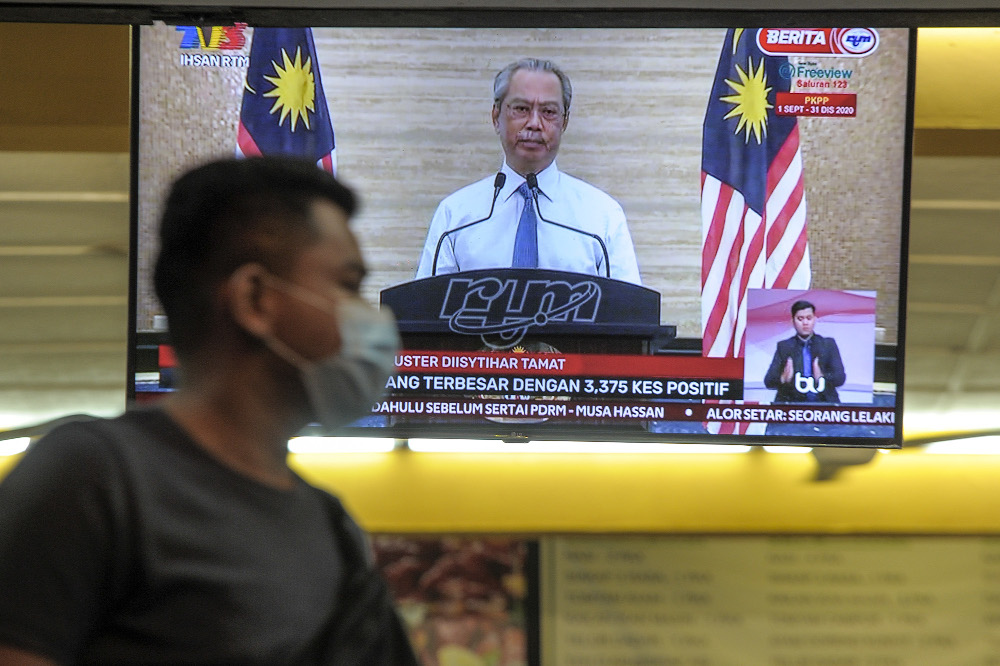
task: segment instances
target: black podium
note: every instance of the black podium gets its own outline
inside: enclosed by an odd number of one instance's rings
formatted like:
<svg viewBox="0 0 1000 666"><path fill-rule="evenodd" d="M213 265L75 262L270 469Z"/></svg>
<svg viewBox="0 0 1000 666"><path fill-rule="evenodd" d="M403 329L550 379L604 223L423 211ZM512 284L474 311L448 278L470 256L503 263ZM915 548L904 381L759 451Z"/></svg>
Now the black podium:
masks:
<svg viewBox="0 0 1000 666"><path fill-rule="evenodd" d="M660 325L660 296L658 292L635 284L591 275L539 269L490 269L434 276L390 287L381 292L381 303L391 308L397 319L405 347L411 349L469 351L486 348L501 350L546 342L564 353L596 353L647 354L675 337L676 326Z"/></svg>

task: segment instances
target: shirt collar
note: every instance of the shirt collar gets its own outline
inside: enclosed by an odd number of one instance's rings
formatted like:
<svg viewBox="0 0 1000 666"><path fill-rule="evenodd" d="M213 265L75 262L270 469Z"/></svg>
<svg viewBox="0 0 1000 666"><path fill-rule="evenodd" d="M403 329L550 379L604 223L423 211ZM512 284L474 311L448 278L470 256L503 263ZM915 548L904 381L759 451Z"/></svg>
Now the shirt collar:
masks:
<svg viewBox="0 0 1000 666"><path fill-rule="evenodd" d="M550 165L536 175L539 188L539 196L543 196L549 200L553 200L551 194L556 191L560 172L554 160ZM504 161L501 170L506 175L506 180L501 192L501 199L506 200L513 195L525 180L521 175L517 173Z"/></svg>

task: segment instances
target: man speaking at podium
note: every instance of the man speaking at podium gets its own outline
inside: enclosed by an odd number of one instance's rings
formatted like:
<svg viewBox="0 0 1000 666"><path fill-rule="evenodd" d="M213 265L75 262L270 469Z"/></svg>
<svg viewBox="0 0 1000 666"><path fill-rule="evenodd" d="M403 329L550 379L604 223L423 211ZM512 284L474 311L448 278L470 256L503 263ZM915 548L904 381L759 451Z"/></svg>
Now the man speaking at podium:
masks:
<svg viewBox="0 0 1000 666"><path fill-rule="evenodd" d="M418 279L453 272L497 268L538 268L596 275L639 284L641 280L631 238L622 207L606 193L559 170L555 162L563 132L568 124L572 90L568 77L550 60L522 59L508 65L495 76L492 120L506 158L500 171L444 198L433 216L417 273Z"/></svg>

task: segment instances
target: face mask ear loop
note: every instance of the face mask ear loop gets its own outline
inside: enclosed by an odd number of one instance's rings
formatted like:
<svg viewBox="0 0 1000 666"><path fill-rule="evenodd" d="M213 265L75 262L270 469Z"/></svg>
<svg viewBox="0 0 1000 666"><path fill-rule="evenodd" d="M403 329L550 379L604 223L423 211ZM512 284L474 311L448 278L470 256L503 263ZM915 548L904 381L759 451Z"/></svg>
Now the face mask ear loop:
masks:
<svg viewBox="0 0 1000 666"><path fill-rule="evenodd" d="M269 273L263 277L273 287L280 290L321 311L332 315L336 315L336 306L331 302L319 295L299 285Z"/></svg>
<svg viewBox="0 0 1000 666"><path fill-rule="evenodd" d="M264 274L263 279L273 287L327 314L336 316L337 310L335 305L311 291L268 272ZM309 374L314 365L275 337L269 335L262 338L274 352L300 370L305 374Z"/></svg>
<svg viewBox="0 0 1000 666"><path fill-rule="evenodd" d="M288 363L298 371L298 375L309 398L309 403L315 418L323 419L326 415L319 413L323 408L315 398L320 392L320 388L316 373L315 364L308 361L284 343L275 337L270 335L261 338L266 346L274 353Z"/></svg>
<svg viewBox="0 0 1000 666"><path fill-rule="evenodd" d="M260 338L268 348L278 356L297 369L304 372L311 364L303 357L296 352L286 344L273 335L265 335Z"/></svg>

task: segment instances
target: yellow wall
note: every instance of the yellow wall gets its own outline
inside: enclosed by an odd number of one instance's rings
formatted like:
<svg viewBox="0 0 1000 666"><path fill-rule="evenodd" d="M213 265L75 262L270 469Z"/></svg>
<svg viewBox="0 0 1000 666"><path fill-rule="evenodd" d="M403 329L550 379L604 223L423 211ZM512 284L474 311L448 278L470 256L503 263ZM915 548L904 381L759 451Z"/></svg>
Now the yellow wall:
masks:
<svg viewBox="0 0 1000 666"><path fill-rule="evenodd" d="M770 453L756 450L745 454L458 454L397 452L385 454L299 455L293 460L304 476L340 495L365 527L374 531L562 532L803 533L1000 533L1000 493L996 492L1000 457L932 455L908 450L877 454L870 464L844 469L830 481L816 481L816 463L808 453Z"/></svg>
<svg viewBox="0 0 1000 666"><path fill-rule="evenodd" d="M0 95L0 151L66 151L129 152L129 28L124 26L63 25L0 23L0 60L3 64L3 91Z"/></svg>
<svg viewBox="0 0 1000 666"><path fill-rule="evenodd" d="M816 481L816 461L807 453L770 453L756 449L749 453L687 454L458 454L406 452L292 455L292 463L304 477L340 496L365 529L376 532L476 532L534 534L567 533L733 533L1000 534L1000 496L995 483L1000 474L1000 456L933 455L907 450L878 453L870 464L842 469L831 481ZM0 478L18 458L0 458Z"/></svg>
<svg viewBox="0 0 1000 666"><path fill-rule="evenodd" d="M1000 129L1000 88L993 84L1000 69L1000 27L988 28L940 28L919 30L916 77L915 125L918 129L931 128L968 129Z"/></svg>

